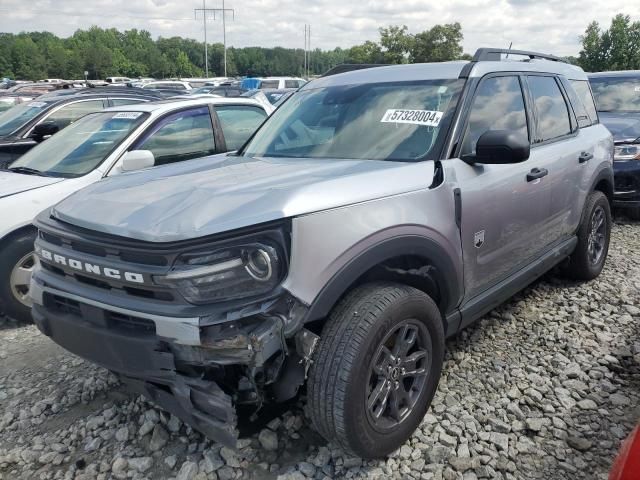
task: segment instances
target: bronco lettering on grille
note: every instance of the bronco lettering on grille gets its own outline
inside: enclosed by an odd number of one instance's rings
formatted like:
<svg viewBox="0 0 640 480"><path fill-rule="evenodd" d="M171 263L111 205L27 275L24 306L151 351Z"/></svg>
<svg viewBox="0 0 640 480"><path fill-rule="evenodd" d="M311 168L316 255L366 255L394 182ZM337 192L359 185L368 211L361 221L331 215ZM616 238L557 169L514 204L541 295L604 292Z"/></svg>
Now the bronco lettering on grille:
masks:
<svg viewBox="0 0 640 480"><path fill-rule="evenodd" d="M144 283L144 276L139 273L123 271L116 269L80 261L76 259L68 258L59 254L55 254L47 250L41 248L37 248L37 253L39 253L42 258L51 262L70 267L73 269L113 279L123 279L129 282L136 283Z"/></svg>

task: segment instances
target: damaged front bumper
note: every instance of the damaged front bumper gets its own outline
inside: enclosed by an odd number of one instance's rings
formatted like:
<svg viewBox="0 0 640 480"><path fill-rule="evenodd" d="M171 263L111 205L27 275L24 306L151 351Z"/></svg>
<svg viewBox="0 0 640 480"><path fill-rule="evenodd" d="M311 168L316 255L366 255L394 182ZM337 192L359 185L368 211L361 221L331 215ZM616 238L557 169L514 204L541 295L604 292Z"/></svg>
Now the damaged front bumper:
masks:
<svg viewBox="0 0 640 480"><path fill-rule="evenodd" d="M274 383L285 360L287 347L283 334L283 321L278 317L261 316L203 326L199 324L200 319L171 318L145 314L91 300L52 288L38 281L37 274L30 285L33 302L32 316L40 331L67 350L118 374L124 383L212 439L234 448L238 437L236 408L240 405L249 406L256 411L264 400L265 384Z"/></svg>

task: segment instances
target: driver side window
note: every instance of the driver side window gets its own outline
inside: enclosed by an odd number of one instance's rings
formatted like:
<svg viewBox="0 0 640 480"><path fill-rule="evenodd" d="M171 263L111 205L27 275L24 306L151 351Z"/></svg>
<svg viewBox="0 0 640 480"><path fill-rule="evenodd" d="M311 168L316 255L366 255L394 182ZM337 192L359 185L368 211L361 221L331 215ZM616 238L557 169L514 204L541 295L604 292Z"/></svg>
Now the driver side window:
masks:
<svg viewBox="0 0 640 480"><path fill-rule="evenodd" d="M486 79L482 81L476 93L469 116L469 120L462 144L461 156L474 155L479 137L484 133L491 130L509 130L521 133L525 138L529 138L526 112L521 85L518 76L501 76Z"/></svg>

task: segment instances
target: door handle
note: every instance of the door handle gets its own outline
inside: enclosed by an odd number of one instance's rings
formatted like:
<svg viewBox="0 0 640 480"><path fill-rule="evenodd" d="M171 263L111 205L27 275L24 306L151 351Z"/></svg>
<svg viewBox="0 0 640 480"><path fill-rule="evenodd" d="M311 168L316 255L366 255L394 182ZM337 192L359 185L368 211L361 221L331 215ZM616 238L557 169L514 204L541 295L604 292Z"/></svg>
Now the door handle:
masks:
<svg viewBox="0 0 640 480"><path fill-rule="evenodd" d="M548 170L543 168L533 168L527 175L527 182L530 182L548 175Z"/></svg>
<svg viewBox="0 0 640 480"><path fill-rule="evenodd" d="M579 162L580 163L584 163L592 159L594 155L588 152L582 152L578 158Z"/></svg>

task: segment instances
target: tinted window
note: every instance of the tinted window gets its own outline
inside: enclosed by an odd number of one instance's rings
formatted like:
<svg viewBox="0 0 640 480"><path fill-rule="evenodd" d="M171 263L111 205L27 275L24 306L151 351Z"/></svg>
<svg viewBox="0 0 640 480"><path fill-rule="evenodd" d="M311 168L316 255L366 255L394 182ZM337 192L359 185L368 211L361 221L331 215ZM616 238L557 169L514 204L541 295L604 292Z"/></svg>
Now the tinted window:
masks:
<svg viewBox="0 0 640 480"><path fill-rule="evenodd" d="M567 88L567 92L577 118L579 127L586 127L598 122L597 121L597 115L592 95L589 86L588 81L569 80L572 88Z"/></svg>
<svg viewBox="0 0 640 480"><path fill-rule="evenodd" d="M536 112L538 131L538 141L547 141L571 133L571 128L569 114L566 103L555 78L542 76L528 76L528 83L533 99Z"/></svg>
<svg viewBox="0 0 640 480"><path fill-rule="evenodd" d="M527 120L525 106L521 86L518 78L514 76L490 77L480 84L473 102L469 117L469 121L463 142L461 155L475 154L475 150L478 139L484 133L491 130L512 130L520 133L524 138L528 138Z"/></svg>
<svg viewBox="0 0 640 480"><path fill-rule="evenodd" d="M87 114L102 110L103 108L103 100L91 100L89 101L84 101L66 105L50 115L44 120L47 122L51 122L57 125L60 130L64 128L81 117Z"/></svg>
<svg viewBox="0 0 640 480"><path fill-rule="evenodd" d="M297 88L300 86L300 82L297 80L285 80L285 84L284 87L287 88Z"/></svg>
<svg viewBox="0 0 640 480"><path fill-rule="evenodd" d="M263 80L260 85L260 88L263 89L273 88L275 89L279 88L279 80Z"/></svg>
<svg viewBox="0 0 640 480"><path fill-rule="evenodd" d="M455 107L460 90L463 84L463 80L434 79L421 81L368 83L353 85L340 85L298 91L285 102L256 134L243 152L245 156L327 159L344 159L379 160L412 162L426 160L436 156L447 131L452 111Z"/></svg>
<svg viewBox="0 0 640 480"><path fill-rule="evenodd" d="M186 110L169 115L156 124L144 138L141 144L137 145L136 150L149 150L154 154L156 166L205 156L215 153L215 146L210 114L208 107L201 107L196 109Z"/></svg>
<svg viewBox="0 0 640 480"><path fill-rule="evenodd" d="M247 106L218 106L216 109L226 142L226 146L228 150L236 150L241 147L262 123L267 116L264 110L257 107Z"/></svg>
<svg viewBox="0 0 640 480"><path fill-rule="evenodd" d="M589 79L593 92L598 111L631 111L636 112L640 111L640 76L635 78L631 77L593 77Z"/></svg>
<svg viewBox="0 0 640 480"><path fill-rule="evenodd" d="M50 103L38 101L31 101L33 102L19 104L12 108L0 114L0 136L11 134L47 110L51 105Z"/></svg>
<svg viewBox="0 0 640 480"><path fill-rule="evenodd" d="M114 106L127 105L143 103L146 103L146 100L136 99L131 98L133 99L111 99L112 105Z"/></svg>

